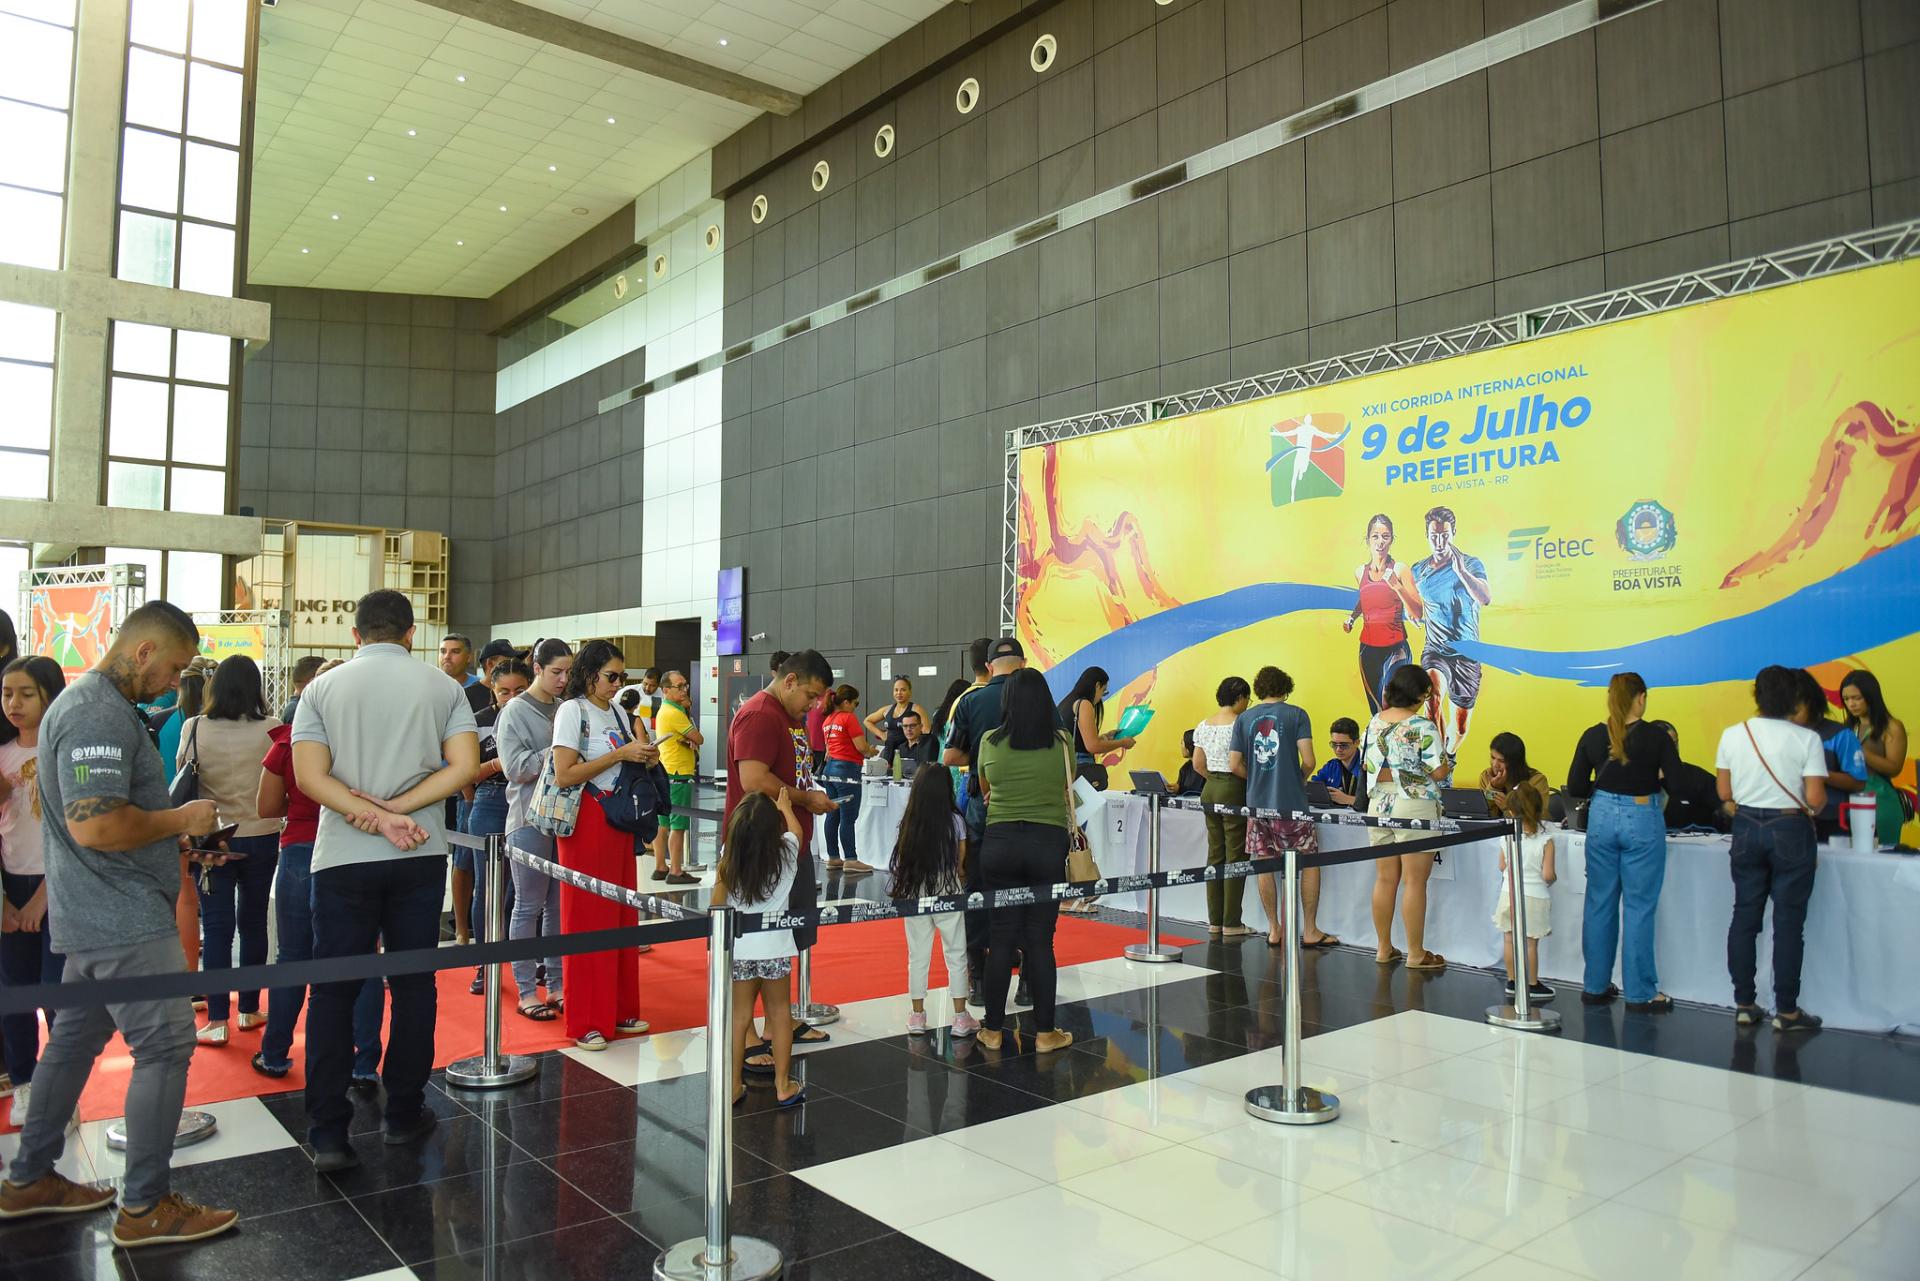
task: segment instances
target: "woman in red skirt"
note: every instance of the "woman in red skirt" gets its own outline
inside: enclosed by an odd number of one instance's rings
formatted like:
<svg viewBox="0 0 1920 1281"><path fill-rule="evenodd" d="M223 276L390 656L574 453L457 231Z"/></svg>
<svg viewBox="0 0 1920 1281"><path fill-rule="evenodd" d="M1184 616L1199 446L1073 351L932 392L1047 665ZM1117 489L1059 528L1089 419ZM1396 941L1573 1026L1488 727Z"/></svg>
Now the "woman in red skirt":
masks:
<svg viewBox="0 0 1920 1281"><path fill-rule="evenodd" d="M597 792L615 786L622 762L653 764L658 750L637 731L634 723L612 702L625 680L624 654L610 642L595 640L580 648L565 688L563 705L555 713L552 746L556 783L563 788L585 783L573 835L558 838L558 862L565 867L628 889L637 888L637 836L615 829L606 821ZM580 1049L594 1051L607 1049L609 1035L644 1035L650 1026L639 1017L637 947L568 956L564 1007L565 1029ZM637 911L613 900L561 882L560 915L562 933L582 933L637 925Z"/></svg>

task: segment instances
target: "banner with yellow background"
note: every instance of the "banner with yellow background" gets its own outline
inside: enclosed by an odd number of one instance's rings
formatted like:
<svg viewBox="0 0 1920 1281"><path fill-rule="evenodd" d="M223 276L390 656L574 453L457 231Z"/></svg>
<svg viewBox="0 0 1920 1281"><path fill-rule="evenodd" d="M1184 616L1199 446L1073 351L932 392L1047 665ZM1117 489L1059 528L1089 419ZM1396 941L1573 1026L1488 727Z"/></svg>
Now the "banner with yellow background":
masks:
<svg viewBox="0 0 1920 1281"><path fill-rule="evenodd" d="M1639 671L1652 689L1648 715L1677 725L1684 758L1710 768L1721 729L1751 714L1750 681L1769 662L1810 668L1833 697L1848 669L1874 670L1895 716L1920 725L1920 261L1855 272L1022 451L1016 604L1019 635L1060 696L1089 664L1109 671L1109 727L1122 706L1147 703L1159 713L1129 763L1174 772L1182 733L1213 711L1216 683L1272 663L1289 671L1322 744L1336 716L1366 722L1380 682L1403 660L1438 671L1449 695L1444 726L1468 781L1486 764L1486 742L1500 730L1521 735L1532 764L1562 785L1578 734L1605 716L1602 688L1614 671Z"/></svg>

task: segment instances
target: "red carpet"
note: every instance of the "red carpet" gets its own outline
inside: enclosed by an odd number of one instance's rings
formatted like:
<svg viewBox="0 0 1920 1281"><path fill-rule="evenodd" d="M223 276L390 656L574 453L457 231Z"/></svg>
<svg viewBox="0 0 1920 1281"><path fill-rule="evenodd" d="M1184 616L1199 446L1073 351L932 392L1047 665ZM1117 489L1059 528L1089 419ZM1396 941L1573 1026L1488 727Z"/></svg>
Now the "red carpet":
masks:
<svg viewBox="0 0 1920 1281"><path fill-rule="evenodd" d="M906 990L906 944L900 922L878 921L826 929L814 953L815 997L823 1001L844 1003L898 994ZM705 1025L706 945L703 939L660 945L641 958L642 1012L657 1032ZM191 1105L291 1091L303 1088L304 1019L294 1038L292 1072L276 1082L253 1071L248 1062L259 1047L263 1029L233 1030L229 1045L218 1049L201 1047L193 1057L186 1100ZM440 971L435 1064L439 1066L479 1052L485 1001L468 993L472 970ZM1056 937L1056 957L1061 967L1119 956L1124 946L1145 936L1141 930L1061 916ZM123 1041L115 1036L99 1061L82 1100L81 1115L86 1120L120 1116L132 1063ZM518 1016L509 981L502 1030L504 1047L511 1052L537 1053L572 1044L559 1030L560 1022L536 1023ZM938 987L946 983L944 963L936 946L928 985ZM1195 941L1164 935L1163 940L1180 946Z"/></svg>

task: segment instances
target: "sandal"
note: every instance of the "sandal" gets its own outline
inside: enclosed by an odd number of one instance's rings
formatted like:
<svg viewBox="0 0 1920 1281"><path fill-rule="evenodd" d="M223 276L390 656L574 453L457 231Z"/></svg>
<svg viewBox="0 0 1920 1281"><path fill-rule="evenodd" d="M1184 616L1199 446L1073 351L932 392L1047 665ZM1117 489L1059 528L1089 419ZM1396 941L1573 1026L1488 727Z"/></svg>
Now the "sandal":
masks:
<svg viewBox="0 0 1920 1281"><path fill-rule="evenodd" d="M1405 953L1399 949L1393 947L1384 958L1376 953L1376 964L1383 966L1392 965L1405 959Z"/></svg>
<svg viewBox="0 0 1920 1281"><path fill-rule="evenodd" d="M542 1002L534 1001L519 1006L517 1011L520 1015L533 1021L553 1021L558 1017L557 1012L554 1008Z"/></svg>
<svg viewBox="0 0 1920 1281"><path fill-rule="evenodd" d="M1222 938L1236 938L1250 936L1253 932L1251 928L1243 924L1241 925L1221 927L1220 934Z"/></svg>
<svg viewBox="0 0 1920 1281"><path fill-rule="evenodd" d="M621 1035L634 1036L646 1034L650 1029L650 1022L637 1018L622 1019L615 1024L616 1034Z"/></svg>
<svg viewBox="0 0 1920 1281"><path fill-rule="evenodd" d="M591 1031L582 1037L575 1040L575 1045L579 1050L595 1052L605 1051L609 1044L606 1038L597 1031Z"/></svg>
<svg viewBox="0 0 1920 1281"><path fill-rule="evenodd" d="M743 1068L746 1073L757 1076L765 1076L770 1077L775 1075L776 1069L770 1052L763 1051L749 1054L744 1061ZM766 1062L757 1062L756 1059L764 1059Z"/></svg>
<svg viewBox="0 0 1920 1281"><path fill-rule="evenodd" d="M556 1012L564 1012L565 1008L564 998L560 996L555 996L549 998L545 1003L550 1009Z"/></svg>
<svg viewBox="0 0 1920 1281"><path fill-rule="evenodd" d="M1342 940L1336 936L1324 933L1319 940L1312 942L1304 942L1300 945L1305 949L1319 950L1336 948L1342 945Z"/></svg>
<svg viewBox="0 0 1920 1281"><path fill-rule="evenodd" d="M1655 997L1645 1002L1626 1001L1626 1009L1631 1012L1646 1013L1664 1013L1673 1010L1675 1003L1669 994L1657 993Z"/></svg>
<svg viewBox="0 0 1920 1281"><path fill-rule="evenodd" d="M1447 960L1442 954L1428 949L1424 961L1417 964L1411 961L1406 962L1405 968L1411 971L1437 971L1444 970L1447 966Z"/></svg>
<svg viewBox="0 0 1920 1281"><path fill-rule="evenodd" d="M818 1028L807 1025L800 1025L795 1028L792 1039L794 1045L814 1045L825 1044L831 1042L831 1036Z"/></svg>

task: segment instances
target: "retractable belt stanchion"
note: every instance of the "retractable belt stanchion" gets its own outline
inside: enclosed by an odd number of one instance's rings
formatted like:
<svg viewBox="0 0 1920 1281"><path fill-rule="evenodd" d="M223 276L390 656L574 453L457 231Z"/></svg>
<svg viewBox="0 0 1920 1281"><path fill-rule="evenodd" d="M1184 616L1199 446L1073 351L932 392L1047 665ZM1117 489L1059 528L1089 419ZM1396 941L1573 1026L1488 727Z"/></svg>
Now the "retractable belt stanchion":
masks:
<svg viewBox="0 0 1920 1281"><path fill-rule="evenodd" d="M1529 989L1534 977L1527 964L1524 879L1518 820L1501 840L1506 857L1513 961L1511 976L1514 988L1512 1001L1488 1007L1486 1016L1488 1023L1515 1030L1551 1032L1560 1030L1561 1018L1557 1012L1544 1008L1532 1009Z"/></svg>
<svg viewBox="0 0 1920 1281"><path fill-rule="evenodd" d="M1178 949L1162 946L1160 942L1160 920L1157 888L1148 890L1148 937L1144 943L1129 944L1124 949L1124 955L1129 960L1153 963L1164 963L1182 960L1182 953ZM1161 871L1160 795L1150 794L1148 798L1148 826L1149 872L1157 875Z"/></svg>
<svg viewBox="0 0 1920 1281"><path fill-rule="evenodd" d="M189 1146L212 1138L217 1130L217 1118L208 1112L187 1109L183 1110L176 1132L175 1149ZM126 1121L124 1117L110 1122L106 1131L108 1147L115 1151L124 1151L127 1146Z"/></svg>
<svg viewBox="0 0 1920 1281"><path fill-rule="evenodd" d="M447 1084L463 1089L493 1089L518 1084L534 1077L539 1069L538 1061L529 1056L503 1054L500 1045L502 1009L500 964L485 965L483 975L485 1008L482 1055L457 1061L447 1066ZM482 855L486 861L486 942L495 943L507 937L506 880L510 873L505 852L505 835L493 834L486 836Z"/></svg>
<svg viewBox="0 0 1920 1281"><path fill-rule="evenodd" d="M1283 917L1286 940L1285 1014L1283 1048L1284 1081L1281 1085L1256 1087L1245 1095L1246 1111L1257 1118L1281 1124L1300 1125L1321 1124L1335 1119L1339 1114L1338 1096L1301 1083L1301 905L1297 851L1290 847L1284 852Z"/></svg>
<svg viewBox="0 0 1920 1281"><path fill-rule="evenodd" d="M759 1238L731 1235L730 1215L733 1054L738 1051L731 1038L732 910L721 905L711 909L707 1035L708 1110L706 1142L706 1197L705 1236L676 1243L656 1259L653 1272L657 1281L765 1281L780 1274L785 1260L777 1247Z"/></svg>
<svg viewBox="0 0 1920 1281"><path fill-rule="evenodd" d="M819 1027L829 1025L839 1020L841 1013L839 1006L830 1003L816 1002L811 999L811 949L800 950L795 967L795 998L791 1009L793 1018L811 1027Z"/></svg>

